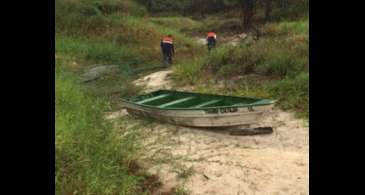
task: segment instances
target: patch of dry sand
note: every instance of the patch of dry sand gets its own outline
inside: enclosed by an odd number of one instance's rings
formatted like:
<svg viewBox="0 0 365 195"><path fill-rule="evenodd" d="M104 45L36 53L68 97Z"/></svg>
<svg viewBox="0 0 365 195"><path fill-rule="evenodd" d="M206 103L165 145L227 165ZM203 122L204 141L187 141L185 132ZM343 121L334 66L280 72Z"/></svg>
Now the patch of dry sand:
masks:
<svg viewBox="0 0 365 195"><path fill-rule="evenodd" d="M105 118L111 120L111 119L115 119L120 118L128 114L128 113L125 109L121 109L121 110L115 112L111 112L105 113Z"/></svg>
<svg viewBox="0 0 365 195"><path fill-rule="evenodd" d="M159 138L156 144L151 147L149 151L160 163L156 163L149 171L159 175L164 185L161 191L166 191L175 186L184 186L192 195L209 194L229 195L244 194L309 194L309 176L308 127L305 126L305 121L296 119L289 113L284 112L280 110L275 110L271 116L266 116L259 125L266 126L269 124L274 127L274 133L270 135L248 136L230 136L228 132L219 130L211 131L198 129L178 127L170 125L161 124L154 128L154 133L152 137ZM191 167L194 171L194 174L186 179L178 178L177 170L183 170Z"/></svg>
<svg viewBox="0 0 365 195"><path fill-rule="evenodd" d="M170 89L170 82L168 78L167 77L173 72L170 70L166 70L164 71L160 71L150 74L135 81L134 82L135 85L139 86L143 86L145 87L145 91L147 92L160 89Z"/></svg>

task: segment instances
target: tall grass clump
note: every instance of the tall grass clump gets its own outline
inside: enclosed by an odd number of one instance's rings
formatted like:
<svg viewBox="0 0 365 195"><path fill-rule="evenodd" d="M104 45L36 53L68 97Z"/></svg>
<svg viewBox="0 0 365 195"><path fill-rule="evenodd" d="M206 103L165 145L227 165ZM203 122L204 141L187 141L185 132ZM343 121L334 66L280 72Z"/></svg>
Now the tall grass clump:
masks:
<svg viewBox="0 0 365 195"><path fill-rule="evenodd" d="M175 39L176 54L174 57L174 63L191 58L195 55L199 54L202 50L193 39L187 36L174 26L166 25L154 22L143 13L144 7L137 4L132 0L62 0L56 0L56 54L59 58L66 59L70 59L66 66L69 71L81 73L87 71L92 65L119 65L120 71L105 75L97 80L87 83L88 90L107 99L111 102L113 108L118 105L117 102L118 96L130 95L138 90L129 83L139 73L155 68L162 67L162 55L160 47L160 42L162 37L167 34L172 34ZM163 19L163 21L171 24L177 21L181 18L186 27L190 25L191 20L181 17L177 17L173 20ZM126 11L126 9L134 6L134 8Z"/></svg>
<svg viewBox="0 0 365 195"><path fill-rule="evenodd" d="M107 17L109 15L118 13L126 15L141 16L145 15L146 11L144 7L139 5L135 2L131 0L55 0L55 7L56 11L55 15L56 27L56 32L61 32L76 35L74 34L83 35L92 32L99 34L101 34L107 30L110 24Z"/></svg>
<svg viewBox="0 0 365 195"><path fill-rule="evenodd" d="M149 59L142 55L142 56L136 54L127 47L121 47L116 43L99 39L89 40L81 37L77 37L58 35L56 38L56 53L68 56L73 56L83 60L90 63L99 64L114 64L123 65L136 66L140 64L146 63L150 61Z"/></svg>
<svg viewBox="0 0 365 195"><path fill-rule="evenodd" d="M190 85L195 84L201 80L200 75L201 63L202 65L203 58L195 58L191 59L187 59L180 62L173 66L174 71L174 75L173 79L179 82L179 84L183 85L188 84Z"/></svg>
<svg viewBox="0 0 365 195"><path fill-rule="evenodd" d="M190 28L183 29L185 33L186 32L193 35L206 36L204 35L208 32L206 31L212 31L217 32L221 35L222 34L242 33L242 21L237 17L224 18L223 16L210 16L205 19L201 20L196 20L199 21L195 23L193 28L188 29Z"/></svg>
<svg viewBox="0 0 365 195"><path fill-rule="evenodd" d="M240 48L242 47L225 46L227 47L216 48L218 49L214 51L207 57L202 70L211 73L215 74L219 77L228 77L243 74L248 74L253 72L256 65L262 61L263 56L259 53L255 51L255 49L250 48L246 47Z"/></svg>
<svg viewBox="0 0 365 195"><path fill-rule="evenodd" d="M121 136L121 132L116 133L111 124L103 118L103 111L108 108L108 104L104 100L97 98L90 94L85 92L81 87L77 85L72 75L57 67L56 78L56 148L56 178L56 194L143 194L142 185L145 178L144 175L138 174L131 169L131 165L134 162L135 154L138 149L138 134L131 132L124 132L125 136Z"/></svg>
<svg viewBox="0 0 365 195"><path fill-rule="evenodd" d="M275 78L283 78L286 76L293 75L305 70L305 68L308 64L308 56L307 45L303 44L293 44L293 41L270 39L262 39L252 45L247 45L243 43L238 47L226 46L218 48L202 61L202 73L211 73L216 75L219 77L228 78L241 75L252 74L258 74Z"/></svg>
<svg viewBox="0 0 365 195"><path fill-rule="evenodd" d="M139 16L143 16L147 14L147 11L145 7L138 4L136 1L132 0L100 0L102 1L97 1L97 6L100 11L105 15L111 14L114 13L125 13L129 15Z"/></svg>
<svg viewBox="0 0 365 195"><path fill-rule="evenodd" d="M137 68L146 68L153 66L161 65L162 57L159 45L162 37L168 34L172 34L175 39L175 46L178 53L175 57L175 61L190 58L195 54L201 52L201 50L193 39L188 37L178 29L173 26L167 25L163 25L165 21L171 24L177 21L181 18L186 24L185 26L189 26L192 21L187 18L177 17L173 20L162 19L163 24L157 23L140 14L134 13L132 9L133 15L123 10L130 5L142 7L133 1L111 0L104 1L98 0L89 1L81 0L72 0L56 1L56 52L62 54L76 56L81 60L88 63L98 63L127 64Z"/></svg>
<svg viewBox="0 0 365 195"><path fill-rule="evenodd" d="M307 17L309 14L309 0L292 0L288 1L277 1L273 3L277 4L277 8L272 10L272 14L271 15L272 19L276 20L289 19L293 20L294 19L299 19L303 17Z"/></svg>
<svg viewBox="0 0 365 195"><path fill-rule="evenodd" d="M309 72L303 72L290 79L289 77L274 83L269 87L270 92L279 99L279 104L283 109L287 109L296 110L300 116L308 117L309 111Z"/></svg>
<svg viewBox="0 0 365 195"><path fill-rule="evenodd" d="M174 16L171 16L167 17L151 17L149 20L149 21L158 25L166 27L171 28L182 30L191 30L196 28L200 26L202 24L198 21L190 19L192 18Z"/></svg>
<svg viewBox="0 0 365 195"><path fill-rule="evenodd" d="M267 35L278 36L283 36L300 35L304 35L308 36L309 30L309 25L308 18L304 19L303 19L295 21L285 21L270 23L263 26L263 34Z"/></svg>
<svg viewBox="0 0 365 195"><path fill-rule="evenodd" d="M256 64L255 71L256 73L263 74L267 76L271 76L283 78L287 76L296 75L301 72L305 70L309 63L308 54L308 44L304 42L305 43L294 40L268 39L267 39L260 42L254 46L254 49L261 55L263 59L260 63Z"/></svg>
<svg viewBox="0 0 365 195"><path fill-rule="evenodd" d="M265 35L258 40L245 39L237 46L221 45L209 54L187 62L179 64L176 68L175 74L179 79L179 83L205 83L208 74L212 80L232 81L230 87L225 91L229 92L232 88L236 90L235 94L261 94L266 97L271 96L280 99L279 105L285 109L291 109L297 111L303 115L308 115L308 82L309 78L308 73L309 61L308 57L309 53L308 48L308 20L301 21L285 22L278 23L264 27ZM241 87L242 83L237 80L237 78L246 78L250 76L261 81L247 80L244 87Z"/></svg>

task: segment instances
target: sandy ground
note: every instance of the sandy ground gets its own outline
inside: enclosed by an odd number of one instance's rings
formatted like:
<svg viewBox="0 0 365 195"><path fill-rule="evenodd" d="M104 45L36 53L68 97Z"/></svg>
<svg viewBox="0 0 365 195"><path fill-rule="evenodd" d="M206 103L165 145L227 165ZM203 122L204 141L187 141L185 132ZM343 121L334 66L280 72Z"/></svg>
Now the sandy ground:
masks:
<svg viewBox="0 0 365 195"><path fill-rule="evenodd" d="M164 71L160 71L150 74L135 81L134 82L135 85L144 87L146 92L148 92L160 89L170 89L170 81L168 78L168 76L173 72L170 70L166 70Z"/></svg>
<svg viewBox="0 0 365 195"><path fill-rule="evenodd" d="M225 195L248 194L308 194L309 181L308 150L308 128L303 121L295 119L291 114L278 110L274 110L271 116L266 116L259 125L274 127L274 133L270 135L246 136L232 136L222 129L213 131L189 128L185 128L161 124L153 128L151 136L155 141L149 152L158 161L149 171L159 175L164 185L161 191L167 191L175 186L183 186L191 195L214 194Z"/></svg>
<svg viewBox="0 0 365 195"><path fill-rule="evenodd" d="M308 122L294 118L293 114L276 109L264 117L257 126L270 126L274 128L274 133L267 135L245 136L231 136L224 130L207 130L179 127L167 124L158 123L146 127L147 138L144 143L148 151L142 160L146 167L150 167L149 172L159 175L163 184L162 188L156 194L169 191L179 185L192 195L241 195L245 194L260 195L268 195L295 194L302 195L309 194L309 133ZM166 78L172 71L160 71L146 76L136 81L136 85L144 85L148 91L163 88L169 88L169 82ZM125 111L110 114L111 119L125 116Z"/></svg>

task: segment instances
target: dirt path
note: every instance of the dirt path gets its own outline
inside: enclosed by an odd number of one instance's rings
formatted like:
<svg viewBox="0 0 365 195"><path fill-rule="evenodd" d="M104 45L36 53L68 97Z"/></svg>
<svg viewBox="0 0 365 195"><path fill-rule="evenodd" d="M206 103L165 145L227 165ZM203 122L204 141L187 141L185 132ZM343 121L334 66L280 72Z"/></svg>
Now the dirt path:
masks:
<svg viewBox="0 0 365 195"><path fill-rule="evenodd" d="M269 135L247 136L232 136L222 130L212 131L174 126L169 124L155 123L146 127L146 132L149 136L144 142L147 152L143 161L150 168L149 172L160 175L163 185L159 193L169 191L176 186L180 186L187 190L191 195L200 195L207 194L215 195L260 194L264 195L271 194L275 195L288 194L309 194L309 131L307 122L294 118L292 113L285 112L275 108L272 113L265 116L259 125L274 127L274 133ZM169 88L170 82L167 77L172 71L159 71L139 79L134 83L146 86L146 92L160 88Z"/></svg>
<svg viewBox="0 0 365 195"><path fill-rule="evenodd" d="M165 70L163 71L158 71L143 77L135 81L134 82L135 85L144 87L146 92L148 92L160 89L171 89L170 84L169 75L173 72L170 70Z"/></svg>
<svg viewBox="0 0 365 195"><path fill-rule="evenodd" d="M241 40L246 39L248 35L245 33L240 33L242 34L238 34L231 36L226 36L218 37L217 40L220 43L226 44L234 46L238 45ZM206 38L199 37L195 37L196 42L201 45L206 45L207 43Z"/></svg>

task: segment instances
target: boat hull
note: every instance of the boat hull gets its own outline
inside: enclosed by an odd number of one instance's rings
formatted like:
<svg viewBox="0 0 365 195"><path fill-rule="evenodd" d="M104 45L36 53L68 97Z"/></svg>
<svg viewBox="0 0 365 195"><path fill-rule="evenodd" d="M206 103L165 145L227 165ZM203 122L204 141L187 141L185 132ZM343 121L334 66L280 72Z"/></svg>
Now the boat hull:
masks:
<svg viewBox="0 0 365 195"><path fill-rule="evenodd" d="M273 105L266 105L251 107L245 107L217 109L187 110L175 110L157 109L146 107L142 107L128 102L124 102L123 105L127 110L130 114L153 118L159 120L167 122L172 124L185 126L202 127L223 127L232 126L249 125L257 123L262 115L266 112L272 109Z"/></svg>

